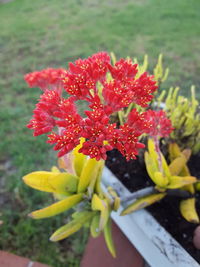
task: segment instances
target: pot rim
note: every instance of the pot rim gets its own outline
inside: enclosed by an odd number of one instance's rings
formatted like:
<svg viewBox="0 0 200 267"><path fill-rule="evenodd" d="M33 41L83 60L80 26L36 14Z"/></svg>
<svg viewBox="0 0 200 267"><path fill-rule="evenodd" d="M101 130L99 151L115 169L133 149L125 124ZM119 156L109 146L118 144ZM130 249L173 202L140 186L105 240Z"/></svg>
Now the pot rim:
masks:
<svg viewBox="0 0 200 267"><path fill-rule="evenodd" d="M136 248L148 263L151 267L159 267L162 263L162 267L198 267L200 266L178 242L161 226L149 212L143 209L130 214L124 216L120 216L121 211L124 209L124 203L122 203L118 211L110 213L112 218L129 240ZM107 167L105 167L102 174L102 186L104 191L109 185L118 193L120 197L128 197L131 193L117 178Z"/></svg>

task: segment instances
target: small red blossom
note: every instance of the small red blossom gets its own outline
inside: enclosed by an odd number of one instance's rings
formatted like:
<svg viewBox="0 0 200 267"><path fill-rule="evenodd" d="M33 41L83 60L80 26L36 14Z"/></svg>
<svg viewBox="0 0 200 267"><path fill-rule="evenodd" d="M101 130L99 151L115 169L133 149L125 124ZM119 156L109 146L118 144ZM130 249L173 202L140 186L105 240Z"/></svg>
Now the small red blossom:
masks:
<svg viewBox="0 0 200 267"><path fill-rule="evenodd" d="M139 135L141 135L146 132L149 131L149 127L151 126L150 122L146 119L146 112L140 113L135 109L132 109L132 110L129 114L127 119L127 123L136 133L137 131Z"/></svg>
<svg viewBox="0 0 200 267"><path fill-rule="evenodd" d="M116 112L125 107L128 107L130 103L132 103L133 98L134 94L133 93L127 85L117 80L114 80L108 83L105 83L103 90L103 96L108 106L109 106L112 108L112 112Z"/></svg>
<svg viewBox="0 0 200 267"><path fill-rule="evenodd" d="M35 109L34 112L33 119L30 120L29 124L27 124L27 127L33 130L35 130L34 131L33 135L36 136L43 134L45 134L51 131L55 126L55 120L46 112L39 109Z"/></svg>
<svg viewBox="0 0 200 267"><path fill-rule="evenodd" d="M150 136L158 138L159 137L167 137L172 132L174 128L172 126L171 122L167 117L166 113L165 112L161 110L157 111L151 110L149 110L145 112L144 116L146 121L148 121L149 125L147 132Z"/></svg>
<svg viewBox="0 0 200 267"><path fill-rule="evenodd" d="M90 156L90 158L95 158L97 160L104 159L105 161L107 157L106 152L113 149L114 148L110 145L104 145L103 142L95 142L87 141L85 142L84 142L82 147L80 150L79 148L79 152L84 154Z"/></svg>
<svg viewBox="0 0 200 267"><path fill-rule="evenodd" d="M76 147L80 142L79 139L79 133L80 129L71 128L67 130L62 130L60 134L55 134L57 133L53 132L49 135L48 134L48 139L47 143L54 144L55 144L54 149L55 150L60 150L58 154L58 157L64 156L66 154Z"/></svg>
<svg viewBox="0 0 200 267"><path fill-rule="evenodd" d="M55 90L60 91L62 87L63 82L62 81L62 76L65 74L66 70L61 68L57 69L50 68L46 69L39 71L32 72L25 75L24 78L27 83L31 88L34 87L38 87L42 90L44 91L47 89L51 90Z"/></svg>
<svg viewBox="0 0 200 267"><path fill-rule="evenodd" d="M156 90L157 88L156 81L153 80L153 76L149 76L146 71L137 79L133 81L130 81L129 86L130 84L130 89L133 93L134 95L132 99L132 101L139 105L143 107L147 107L149 102L153 99L153 95L152 95Z"/></svg>
<svg viewBox="0 0 200 267"><path fill-rule="evenodd" d="M111 73L113 78L118 80L125 81L128 79L134 79L136 74L137 74L137 64L133 64L131 60L130 59L126 60L124 59L120 59L119 61L115 63L114 67L111 65L109 65L109 69Z"/></svg>

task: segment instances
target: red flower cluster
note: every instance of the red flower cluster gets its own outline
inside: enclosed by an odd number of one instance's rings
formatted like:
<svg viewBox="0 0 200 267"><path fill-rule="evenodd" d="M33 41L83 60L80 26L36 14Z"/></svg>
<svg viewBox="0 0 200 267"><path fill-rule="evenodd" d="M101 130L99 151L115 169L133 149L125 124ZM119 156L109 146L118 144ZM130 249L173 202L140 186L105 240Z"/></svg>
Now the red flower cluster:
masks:
<svg viewBox="0 0 200 267"><path fill-rule="evenodd" d="M100 52L86 59L79 59L73 63L69 63L69 70L59 69L49 69L31 73L26 75L25 79L30 87L37 86L41 88L44 92L39 101L34 112L33 118L27 126L34 130L34 136L50 132L47 143L55 144L54 150L60 150L58 156L62 156L70 151L79 144L80 137L84 137L85 141L79 151L82 153L98 160L102 158L106 160L106 151L116 148L129 160L134 158L140 148L145 146L138 142L138 137L145 132L149 131L149 118L147 112L139 114L135 109L131 111L125 124L119 127L115 124L110 124L110 115L134 102L145 108L153 97L152 93L156 90L156 82L147 73L143 73L140 77L136 79L137 69L137 65L128 60L121 59L112 67L109 55L104 52ZM76 110L75 100L84 100L88 102L89 110L85 111L86 118L81 117ZM62 95L61 88L71 95L67 100ZM53 131L54 127L58 127L58 133ZM152 118L152 125L154 121Z"/></svg>

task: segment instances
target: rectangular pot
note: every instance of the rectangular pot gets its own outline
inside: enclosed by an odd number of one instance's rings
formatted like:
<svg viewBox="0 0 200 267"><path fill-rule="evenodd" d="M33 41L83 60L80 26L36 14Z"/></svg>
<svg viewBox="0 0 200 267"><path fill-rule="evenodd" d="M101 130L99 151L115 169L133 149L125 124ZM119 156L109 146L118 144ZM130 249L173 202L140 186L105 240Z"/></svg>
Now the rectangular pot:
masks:
<svg viewBox="0 0 200 267"><path fill-rule="evenodd" d="M130 241L136 248L144 258L148 264L152 267L198 267L200 266L176 240L154 219L150 213L143 209L127 215L123 216L119 215L124 208L123 203L117 212L112 212L111 217L120 228ZM109 186L113 187L119 195L121 197L127 197L131 194L126 187L117 179L109 169L105 167L103 172L102 179L102 185L104 189Z"/></svg>

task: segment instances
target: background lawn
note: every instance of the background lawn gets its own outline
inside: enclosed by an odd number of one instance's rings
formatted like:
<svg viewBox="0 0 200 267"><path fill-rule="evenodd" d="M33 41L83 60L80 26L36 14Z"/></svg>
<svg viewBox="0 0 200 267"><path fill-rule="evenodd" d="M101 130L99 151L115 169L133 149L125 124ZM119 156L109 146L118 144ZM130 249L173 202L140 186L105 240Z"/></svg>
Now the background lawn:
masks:
<svg viewBox="0 0 200 267"><path fill-rule="evenodd" d="M47 239L55 229L66 221L66 214L52 219L34 221L26 216L30 211L45 206L52 201L49 195L30 189L22 184L21 177L30 171L43 169L48 171L55 162L56 156L45 142L45 137L33 138L30 130L25 127L30 118L35 103L40 93L39 89L29 89L23 80L23 75L28 72L48 67L66 67L68 62L81 57L86 57L93 53L101 50L112 51L119 57L136 57L141 61L145 53L149 54L150 71L154 65L159 53L164 53L164 65L170 67L170 75L163 87L168 88L176 85L181 86L183 94L188 95L189 89L192 84L196 85L198 97L200 98L200 14L200 1L194 0L122 0L64 0L17 0L5 3L0 0L0 102L0 219L3 223L0 227L0 248L55 266L79 266L79 262L87 237L87 230L82 231L72 237L58 244L50 243Z"/></svg>

